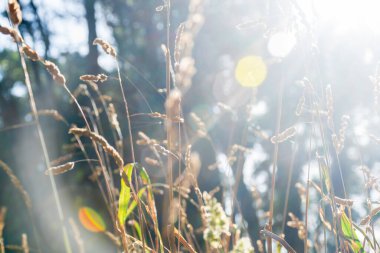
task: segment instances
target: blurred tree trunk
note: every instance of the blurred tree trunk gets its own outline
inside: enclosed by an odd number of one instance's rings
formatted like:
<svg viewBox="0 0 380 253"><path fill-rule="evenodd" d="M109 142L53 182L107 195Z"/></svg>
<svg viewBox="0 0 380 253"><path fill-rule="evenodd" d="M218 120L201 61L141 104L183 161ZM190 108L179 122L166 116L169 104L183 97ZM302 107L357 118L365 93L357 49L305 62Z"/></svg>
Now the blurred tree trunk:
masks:
<svg viewBox="0 0 380 253"><path fill-rule="evenodd" d="M92 44L95 38L97 38L96 26L95 7L96 0L84 0L84 5L86 13L85 14L86 19L87 23L88 33L88 45L89 51L87 57L87 70L89 74L95 74L99 72L98 58L99 54L97 48Z"/></svg>

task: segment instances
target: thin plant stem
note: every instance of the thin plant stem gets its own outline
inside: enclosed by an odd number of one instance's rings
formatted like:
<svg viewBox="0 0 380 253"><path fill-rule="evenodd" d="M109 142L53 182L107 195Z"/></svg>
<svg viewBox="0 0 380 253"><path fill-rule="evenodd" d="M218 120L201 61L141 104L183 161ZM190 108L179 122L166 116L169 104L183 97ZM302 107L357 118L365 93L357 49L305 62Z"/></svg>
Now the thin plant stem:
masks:
<svg viewBox="0 0 380 253"><path fill-rule="evenodd" d="M45 166L47 170L50 166L50 161L43 132L40 123L34 96L28 71L24 55L20 46L17 44L18 49L23 70L25 79L25 84L26 84L29 96L29 102L31 109L32 114L35 120L38 134L43 153ZM64 221L65 220L61 202L54 177L49 169L49 173L48 173L53 193L54 198L56 205L61 228L62 228L63 241L65 248L66 253L72 253L70 242L68 236L67 230Z"/></svg>
<svg viewBox="0 0 380 253"><path fill-rule="evenodd" d="M274 149L273 160L272 170L271 187L270 206L269 217L269 221L268 228L271 233L272 230L273 221L274 209L275 185L276 181L275 182L276 176L276 172L278 153L279 145L277 141L276 140ZM284 81L281 75L280 85L279 83L278 104L277 112L276 129L276 135L277 137L280 131L281 121L282 110L283 92ZM270 237L269 236L267 240L267 244L268 252L272 253L272 241Z"/></svg>
<svg viewBox="0 0 380 253"><path fill-rule="evenodd" d="M135 165L136 162L133 141L132 131L131 124L129 109L126 97L123 88L121 76L119 63L116 57L115 58L120 88L121 90L123 101L125 108L127 120L130 146L131 150L132 160ZM135 186L134 188L131 184L131 189L135 199L138 205L138 219L142 234L142 241L143 251L145 251L145 236L143 220L143 211L139 197L137 195L138 190L139 192L137 178L137 174L136 170L133 170L135 182ZM120 226L124 226L124 224L120 224Z"/></svg>

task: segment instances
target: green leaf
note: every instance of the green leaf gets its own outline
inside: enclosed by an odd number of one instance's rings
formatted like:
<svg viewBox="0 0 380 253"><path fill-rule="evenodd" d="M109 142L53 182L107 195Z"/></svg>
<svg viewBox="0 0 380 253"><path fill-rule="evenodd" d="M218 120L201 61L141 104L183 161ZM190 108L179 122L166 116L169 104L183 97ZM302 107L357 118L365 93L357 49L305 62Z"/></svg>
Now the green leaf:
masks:
<svg viewBox="0 0 380 253"><path fill-rule="evenodd" d="M121 189L120 193L119 202L118 217L121 224L124 224L126 220L136 207L138 203L134 199L130 204L131 198L131 188L129 187L132 183L132 175L134 169L138 169L140 178L141 178L144 184L150 185L150 179L144 167L137 163L130 163L123 167L121 182ZM140 189L137 195L139 200L147 189L147 187L143 187L145 188ZM149 194L152 194L150 190L149 188Z"/></svg>
<svg viewBox="0 0 380 253"><path fill-rule="evenodd" d="M364 249L351 223L351 222L345 213L343 212L341 216L341 221L340 219L341 227L342 231L345 238L350 242L350 246L354 253L357 253L364 252Z"/></svg>
<svg viewBox="0 0 380 253"><path fill-rule="evenodd" d="M124 224L128 216L128 207L131 197L131 190L129 186L127 185L125 181L127 180L129 185L130 184L132 176L133 167L134 167L132 163L126 165L123 169L121 183L121 187L119 199L118 216L121 225L123 225Z"/></svg>
<svg viewBox="0 0 380 253"><path fill-rule="evenodd" d="M126 212L126 219L128 218L131 213L132 213L135 208L136 208L137 204L136 200L133 200L129 206ZM145 187L141 189L140 189L137 195L138 195L138 198L142 198L141 197L146 190L146 187Z"/></svg>
<svg viewBox="0 0 380 253"><path fill-rule="evenodd" d="M282 245L279 243L277 243L277 248L276 246L277 250L277 253L281 253Z"/></svg>
<svg viewBox="0 0 380 253"><path fill-rule="evenodd" d="M142 241L142 234L140 226L138 222L134 221L133 224L133 226L137 233L140 240Z"/></svg>
<svg viewBox="0 0 380 253"><path fill-rule="evenodd" d="M328 167L324 158L320 157L318 157L318 160L320 168L322 172L322 174L327 191L329 194L331 191L331 182L330 178L329 171Z"/></svg>

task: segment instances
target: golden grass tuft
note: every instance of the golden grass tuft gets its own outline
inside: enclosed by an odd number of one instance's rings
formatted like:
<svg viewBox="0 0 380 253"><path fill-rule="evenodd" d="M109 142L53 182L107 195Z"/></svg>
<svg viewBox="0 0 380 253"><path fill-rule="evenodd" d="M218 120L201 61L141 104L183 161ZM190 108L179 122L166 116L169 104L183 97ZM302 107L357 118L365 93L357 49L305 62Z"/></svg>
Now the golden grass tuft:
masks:
<svg viewBox="0 0 380 253"><path fill-rule="evenodd" d="M89 130L85 128L71 128L69 131L70 134L72 134L80 136L84 136L88 137L101 145L106 152L113 157L120 170L123 168L124 162L121 156L114 147L111 146L104 137Z"/></svg>
<svg viewBox="0 0 380 253"><path fill-rule="evenodd" d="M67 162L69 163L65 163L65 164L53 167L51 167L47 170L45 171L45 175L49 175L51 173L53 175L59 175L64 173L73 169L75 164L74 162Z"/></svg>
<svg viewBox="0 0 380 253"><path fill-rule="evenodd" d="M102 39L98 38L97 38L93 41L93 45L97 45L101 46L105 53L106 53L114 57L116 57L117 53L116 55L116 50L106 41Z"/></svg>
<svg viewBox="0 0 380 253"><path fill-rule="evenodd" d="M11 20L13 24L13 25L18 26L22 21L22 14L20 6L17 0L10 0L8 1L9 15Z"/></svg>
<svg viewBox="0 0 380 253"><path fill-rule="evenodd" d="M7 174L11 181L13 185L20 193L22 197L24 202L28 209L30 209L32 208L32 204L31 199L28 193L23 186L21 182L16 176L7 164L0 160L0 166L5 173Z"/></svg>

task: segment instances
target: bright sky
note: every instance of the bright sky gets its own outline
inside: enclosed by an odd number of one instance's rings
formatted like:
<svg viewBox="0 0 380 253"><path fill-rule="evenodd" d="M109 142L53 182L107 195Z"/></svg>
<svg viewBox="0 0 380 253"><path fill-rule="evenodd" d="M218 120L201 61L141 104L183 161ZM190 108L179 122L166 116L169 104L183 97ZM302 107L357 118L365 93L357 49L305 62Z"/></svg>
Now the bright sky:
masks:
<svg viewBox="0 0 380 253"><path fill-rule="evenodd" d="M48 28L52 35L51 38L51 50L50 52L52 57L58 57L61 52L78 52L82 55L86 55L88 51L87 44L87 38L88 34L87 30L86 21L84 17L85 11L82 4L77 0L34 0L43 23L48 25ZM109 29L108 29L103 16L101 12L98 10L96 14L98 22L97 25L97 30L98 36L112 42L112 37ZM42 45L34 45L30 39L25 38L27 42L39 52L42 52L43 48ZM11 48L15 47L14 46L9 39L8 43L3 41L0 45L0 51L4 47ZM0 25L8 25L8 21L5 17L0 17ZM6 1L4 0L1 4L1 10L6 9ZM28 18L28 12L23 12L24 18ZM26 3L28 0L21 0L20 3ZM99 6L96 6L97 11Z"/></svg>

